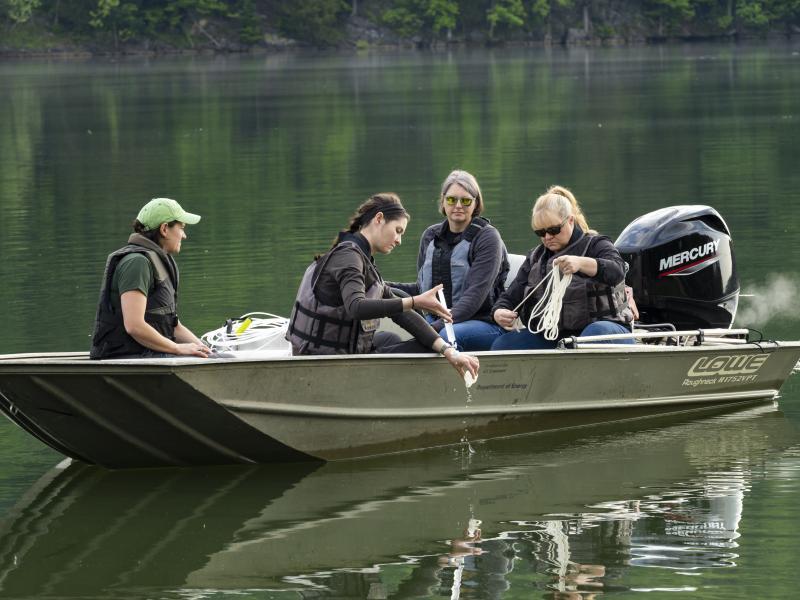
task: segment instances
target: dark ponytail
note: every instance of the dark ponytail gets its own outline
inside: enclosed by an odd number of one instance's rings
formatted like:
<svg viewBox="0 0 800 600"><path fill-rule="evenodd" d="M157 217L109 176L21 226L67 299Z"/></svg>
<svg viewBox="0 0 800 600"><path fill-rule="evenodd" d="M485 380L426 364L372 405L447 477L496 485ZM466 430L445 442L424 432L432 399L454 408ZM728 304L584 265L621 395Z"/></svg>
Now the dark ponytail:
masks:
<svg viewBox="0 0 800 600"><path fill-rule="evenodd" d="M382 212L387 221L396 220L402 218L410 219L410 216L403 206L400 199L396 194L389 192L385 192L372 195L368 200L361 204L351 218L348 227L339 234L333 243L334 248L340 240L342 234L349 233L355 233L370 223L377 213Z"/></svg>

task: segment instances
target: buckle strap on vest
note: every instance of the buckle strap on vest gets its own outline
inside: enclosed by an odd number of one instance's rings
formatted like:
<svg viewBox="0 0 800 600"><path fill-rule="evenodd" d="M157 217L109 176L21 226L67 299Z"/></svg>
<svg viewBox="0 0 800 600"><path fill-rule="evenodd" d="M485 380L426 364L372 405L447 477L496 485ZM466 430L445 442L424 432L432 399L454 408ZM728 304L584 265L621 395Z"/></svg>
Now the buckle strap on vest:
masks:
<svg viewBox="0 0 800 600"><path fill-rule="evenodd" d="M327 340L320 333L325 331L327 324L333 324L339 326L349 326L352 322L344 321L326 316L307 309L298 302L295 302L295 310L300 313L314 319L316 325L315 329L315 333L306 333L294 326L294 321L290 322L289 332L293 335L318 347L327 347L344 350L350 352L350 343L337 341Z"/></svg>

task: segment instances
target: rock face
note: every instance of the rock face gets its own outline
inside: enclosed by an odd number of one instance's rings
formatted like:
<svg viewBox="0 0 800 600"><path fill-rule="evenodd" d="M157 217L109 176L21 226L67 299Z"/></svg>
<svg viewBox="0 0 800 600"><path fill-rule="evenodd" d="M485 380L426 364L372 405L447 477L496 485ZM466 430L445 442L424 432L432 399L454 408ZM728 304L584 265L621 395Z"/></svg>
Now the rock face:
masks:
<svg viewBox="0 0 800 600"><path fill-rule="evenodd" d="M345 37L348 45L358 46L365 45L398 45L404 42L399 36L390 30L362 17L356 16L351 16L347 21L345 28Z"/></svg>

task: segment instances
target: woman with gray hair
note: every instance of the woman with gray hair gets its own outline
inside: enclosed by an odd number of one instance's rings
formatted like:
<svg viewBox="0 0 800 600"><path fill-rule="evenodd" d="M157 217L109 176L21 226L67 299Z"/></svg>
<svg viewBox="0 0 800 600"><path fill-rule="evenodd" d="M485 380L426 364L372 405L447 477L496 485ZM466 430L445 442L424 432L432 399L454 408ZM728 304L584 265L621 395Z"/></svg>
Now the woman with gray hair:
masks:
<svg viewBox="0 0 800 600"><path fill-rule="evenodd" d="M492 319L491 308L501 293L509 265L505 246L497 229L483 216L484 202L478 182L472 174L462 170L453 170L442 183L438 202L440 210L445 219L428 227L421 237L417 264L418 274L417 281L412 283L391 283L393 287L413 295L442 285L447 304L451 309L456 343L459 349L470 351L489 350L494 340L505 332ZM439 333L443 335L444 321L429 312L425 317Z"/></svg>
<svg viewBox="0 0 800 600"><path fill-rule="evenodd" d="M565 292L558 324L559 336L620 334L628 332L634 315L628 305L624 284L625 270L624 261L610 239L591 230L573 194L567 189L560 186L553 186L535 202L532 215L532 230L543 242L528 253L514 280L493 307L493 319L508 332L496 339L491 350L551 349L556 347L558 340L551 340L526 328L519 331L512 331L515 320L519 317L527 325L533 308L543 296L544 286L539 285L555 266L563 273L573 275ZM534 320L529 324L534 330L538 322Z"/></svg>

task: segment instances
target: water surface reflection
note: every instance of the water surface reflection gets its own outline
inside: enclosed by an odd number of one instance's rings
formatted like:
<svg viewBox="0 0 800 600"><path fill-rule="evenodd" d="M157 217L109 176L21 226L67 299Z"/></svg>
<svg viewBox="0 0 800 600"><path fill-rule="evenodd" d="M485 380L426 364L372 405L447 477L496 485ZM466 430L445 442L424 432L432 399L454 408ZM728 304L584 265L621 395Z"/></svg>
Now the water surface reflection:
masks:
<svg viewBox="0 0 800 600"><path fill-rule="evenodd" d="M220 597L231 593L248 597L260 590L287 597L399 598L436 596L492 598L539 594L556 598L588 597L601 591L693 588L712 570L738 567L740 526L752 482L760 478L767 458L779 456L789 484L796 487L800 441L789 421L771 404L692 420L674 416L596 429L590 437L580 432L527 436L477 445L475 454L450 449L323 465L113 472L77 464L61 464L30 488L0 525L0 597Z"/></svg>

